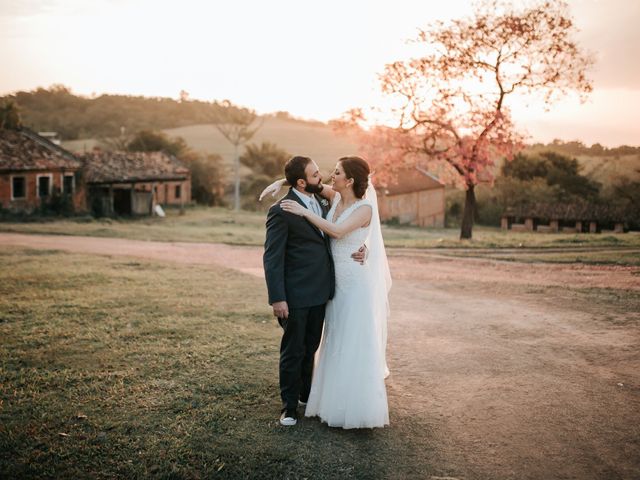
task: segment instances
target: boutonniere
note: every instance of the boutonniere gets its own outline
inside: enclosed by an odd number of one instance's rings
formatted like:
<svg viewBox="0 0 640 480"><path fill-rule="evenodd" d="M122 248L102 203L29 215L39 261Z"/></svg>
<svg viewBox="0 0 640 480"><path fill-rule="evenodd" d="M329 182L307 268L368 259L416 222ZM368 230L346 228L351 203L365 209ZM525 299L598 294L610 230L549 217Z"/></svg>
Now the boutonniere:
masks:
<svg viewBox="0 0 640 480"><path fill-rule="evenodd" d="M320 203L324 208L328 207L329 203L327 199L322 198L320 201Z"/></svg>

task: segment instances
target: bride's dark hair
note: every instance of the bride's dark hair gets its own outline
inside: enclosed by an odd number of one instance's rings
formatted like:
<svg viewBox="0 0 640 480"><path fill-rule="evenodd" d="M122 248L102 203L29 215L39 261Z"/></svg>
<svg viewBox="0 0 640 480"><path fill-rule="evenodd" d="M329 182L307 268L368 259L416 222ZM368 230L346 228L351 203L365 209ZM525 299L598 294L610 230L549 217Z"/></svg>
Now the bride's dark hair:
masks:
<svg viewBox="0 0 640 480"><path fill-rule="evenodd" d="M354 180L353 188L354 194L357 198L362 198L367 190L370 171L370 166L363 158L356 156L347 156L339 159L339 161L345 173L346 179L350 178Z"/></svg>

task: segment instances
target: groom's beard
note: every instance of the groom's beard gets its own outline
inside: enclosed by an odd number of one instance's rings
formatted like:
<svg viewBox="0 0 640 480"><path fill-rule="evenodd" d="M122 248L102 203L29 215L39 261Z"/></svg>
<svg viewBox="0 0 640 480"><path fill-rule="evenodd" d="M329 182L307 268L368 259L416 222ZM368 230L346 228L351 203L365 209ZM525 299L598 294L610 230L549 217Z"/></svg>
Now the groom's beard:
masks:
<svg viewBox="0 0 640 480"><path fill-rule="evenodd" d="M317 184L311 184L307 183L305 187L305 191L309 193L315 194L319 194L322 190L323 188L321 183Z"/></svg>

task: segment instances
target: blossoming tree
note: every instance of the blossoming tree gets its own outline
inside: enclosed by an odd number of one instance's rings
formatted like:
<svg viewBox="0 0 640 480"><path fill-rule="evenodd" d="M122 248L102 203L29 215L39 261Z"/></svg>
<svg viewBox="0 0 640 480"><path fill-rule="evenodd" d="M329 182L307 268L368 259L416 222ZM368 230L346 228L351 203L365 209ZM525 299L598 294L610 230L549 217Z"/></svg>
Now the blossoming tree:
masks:
<svg viewBox="0 0 640 480"><path fill-rule="evenodd" d="M448 22L438 22L419 32L415 44L422 49L419 57L387 64L381 76L382 91L395 101L391 112L398 125L394 128L378 126L365 131L363 144L370 158L380 159L385 171L392 172L400 166L422 163L437 163L445 166L466 191L460 238L471 239L476 203L474 190L480 180L492 180L490 168L498 157L510 158L521 147L523 138L513 124L507 102L508 98L516 94L543 102L546 108L570 92L576 92L583 101L593 88L587 73L593 62L591 56L580 49L573 36L576 29L570 17L566 3L561 0L544 0L520 9L500 0L488 0L476 5L473 16ZM360 110L351 111L351 121L363 120Z"/></svg>

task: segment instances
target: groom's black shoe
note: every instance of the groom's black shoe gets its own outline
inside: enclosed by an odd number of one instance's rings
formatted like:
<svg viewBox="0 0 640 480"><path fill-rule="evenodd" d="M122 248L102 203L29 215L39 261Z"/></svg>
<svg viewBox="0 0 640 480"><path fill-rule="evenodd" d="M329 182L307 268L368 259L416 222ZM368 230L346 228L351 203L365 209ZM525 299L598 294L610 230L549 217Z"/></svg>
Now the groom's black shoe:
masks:
<svg viewBox="0 0 640 480"><path fill-rule="evenodd" d="M284 426L292 426L296 425L297 421L297 413L295 409L285 409L282 413L279 420L280 424Z"/></svg>

